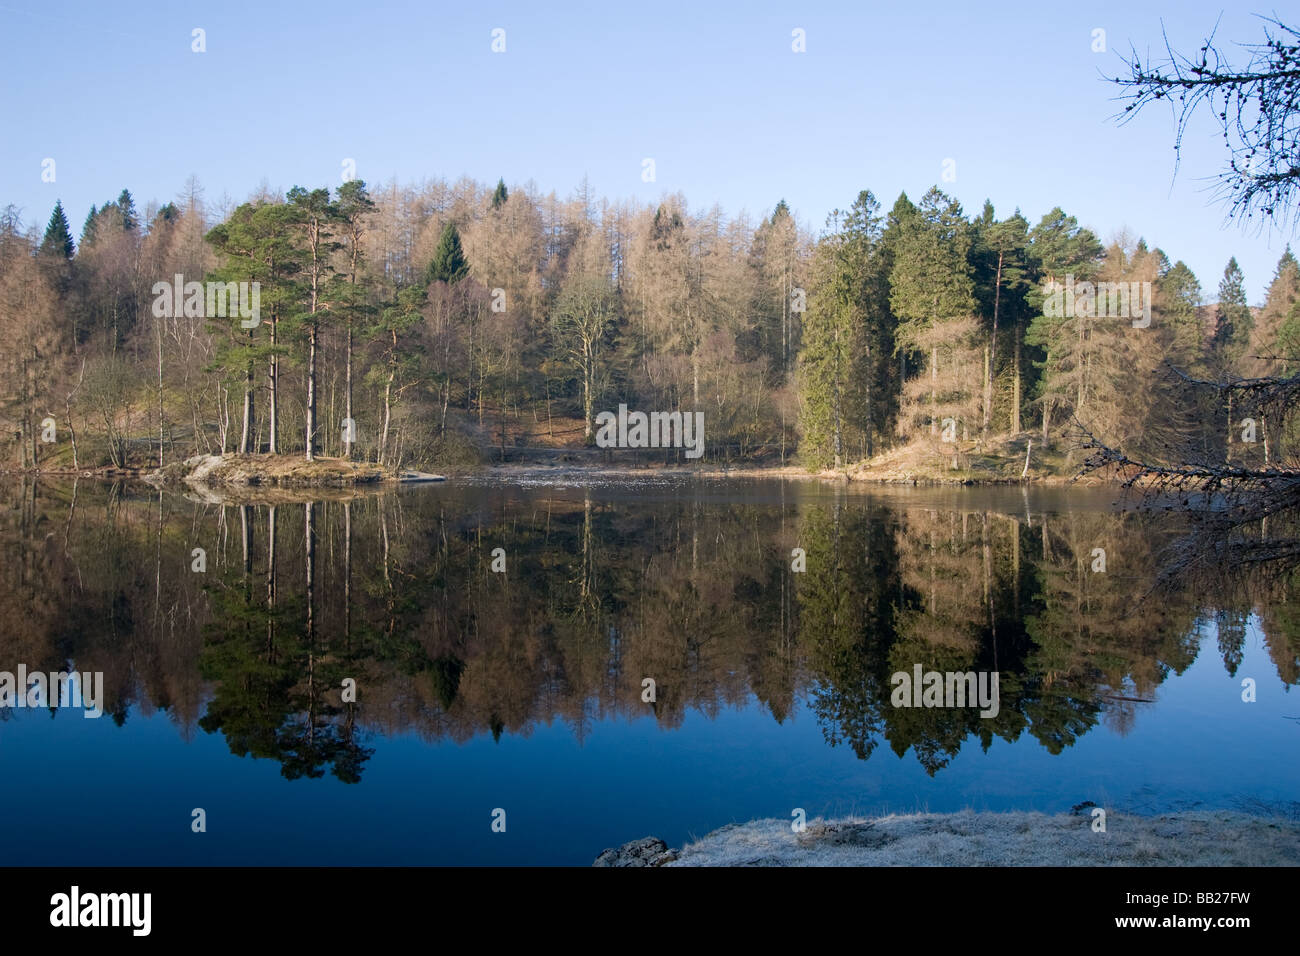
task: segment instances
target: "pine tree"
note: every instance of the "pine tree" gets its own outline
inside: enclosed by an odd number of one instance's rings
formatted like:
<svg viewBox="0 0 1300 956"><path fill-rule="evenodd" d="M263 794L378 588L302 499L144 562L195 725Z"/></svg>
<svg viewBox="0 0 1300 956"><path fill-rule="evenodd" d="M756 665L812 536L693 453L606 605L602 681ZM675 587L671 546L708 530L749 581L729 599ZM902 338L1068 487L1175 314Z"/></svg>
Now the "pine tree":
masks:
<svg viewBox="0 0 1300 956"><path fill-rule="evenodd" d="M121 227L123 231L130 232L137 229L139 223L132 196L128 189L123 188L116 202L116 206L121 218Z"/></svg>
<svg viewBox="0 0 1300 956"><path fill-rule="evenodd" d="M975 291L988 333L988 353L984 386L982 431L987 435L995 404L994 383L998 377L999 339L1005 330L1010 330L1013 341L1012 356L1012 392L1010 403L1009 425L1013 432L1020 432L1021 377L1020 372L1021 338L1029 313L1025 299L1031 280L1029 256L1028 223L1017 210L1011 217L1000 222L995 219L992 204L986 200L980 219L974 223L971 257L975 280Z"/></svg>
<svg viewBox="0 0 1300 956"><path fill-rule="evenodd" d="M968 428L973 416L972 401L977 394L971 361L976 306L972 270L969 259L971 231L958 203L933 186L925 195L909 222L901 222L894 250L893 268L890 274L890 305L898 319L897 346L927 357L925 379L914 379L905 389L910 408L907 424L915 426L928 420L930 434L938 437L940 422L948 417Z"/></svg>
<svg viewBox="0 0 1300 956"><path fill-rule="evenodd" d="M508 192L503 179L500 178L491 198L491 209L499 209L506 201L508 197Z"/></svg>
<svg viewBox="0 0 1300 956"><path fill-rule="evenodd" d="M85 249L94 239L97 226L98 209L93 203L84 222L79 244L80 249Z"/></svg>
<svg viewBox="0 0 1300 956"><path fill-rule="evenodd" d="M802 408L801 423L803 434L801 453L807 466L840 468L843 462L846 399L851 373L855 325L854 304L856 285L854 240L845 231L837 229L818 244L812 266L812 287L804 322L803 347L799 354L798 381Z"/></svg>
<svg viewBox="0 0 1300 956"><path fill-rule="evenodd" d="M849 435L853 438L861 437L863 454L870 459L876 452L877 439L889 435L898 410L897 379L893 362L897 321L891 308L889 279L893 262L891 250L884 240L884 222L879 203L871 192L863 190L850 208L846 222L856 286L854 300L856 308L851 383L848 391Z"/></svg>
<svg viewBox="0 0 1300 956"><path fill-rule="evenodd" d="M1255 349L1259 354L1276 355L1280 361L1280 369L1274 369L1284 375L1293 374L1300 360L1300 293L1300 266L1288 245L1279 261L1256 326L1257 345Z"/></svg>
<svg viewBox="0 0 1300 956"><path fill-rule="evenodd" d="M301 266L302 278L300 297L300 313L306 333L305 456L307 461L314 461L318 420L318 362L322 324L330 309L323 301L327 284L334 271L331 262L333 254L341 247L334 237L339 221L339 212L328 188L310 190L296 185L285 195L297 236L296 249Z"/></svg>
<svg viewBox="0 0 1300 956"><path fill-rule="evenodd" d="M750 266L755 272L753 312L756 318L758 345L762 352L768 356L777 380L782 381L792 365L791 360L797 350L797 314L792 307L792 295L797 284L795 275L800 269L797 228L785 200L780 200L770 218L764 219L754 233L750 253Z"/></svg>
<svg viewBox="0 0 1300 956"><path fill-rule="evenodd" d="M1253 318L1247 302L1244 286L1244 274L1233 256L1225 268L1223 278L1220 282L1214 339L1215 348L1222 353L1230 365L1236 366L1244 356L1249 343L1253 327Z"/></svg>
<svg viewBox="0 0 1300 956"><path fill-rule="evenodd" d="M832 230L821 239L814 254L812 280L798 367L799 394L803 412L803 457L809 465L839 467L847 461L849 447L858 447L868 458L875 453L875 438L884 431L892 415L892 367L894 319L888 305L888 269L879 204L871 192L863 190L847 213L833 212L829 221Z"/></svg>
<svg viewBox="0 0 1300 956"><path fill-rule="evenodd" d="M359 283L359 266L362 254L362 243L368 218L374 214L376 207L368 192L364 180L351 180L337 190L337 205L339 217L343 227L344 253L348 263L346 274L338 277L346 282L339 294L341 301L338 309L344 313L345 327L345 357L344 418L353 423L354 371L354 340L356 325L369 310L365 287ZM343 457L350 460L353 453L353 428L344 431L343 446Z"/></svg>
<svg viewBox="0 0 1300 956"><path fill-rule="evenodd" d="M1160 299L1162 317L1174 328L1175 350L1179 357L1193 363L1201 360L1203 341L1197 311L1201 301L1201 286L1194 273L1183 261L1179 260L1162 276L1157 285L1156 292Z"/></svg>
<svg viewBox="0 0 1300 956"><path fill-rule="evenodd" d="M292 308L297 292L293 280L299 266L290 236L294 210L284 204L246 203L235 209L228 219L208 232L207 239L226 258L223 266L209 274L209 278L230 282L258 282L261 312L258 324L246 328L237 310L226 317L209 317L213 330L219 335L218 360L232 383L243 390L242 430L237 450L242 454L259 452L254 443L256 429L256 366L266 362L268 414L266 428L271 452L279 452L279 365L285 351L286 332L298 326Z"/></svg>
<svg viewBox="0 0 1300 956"><path fill-rule="evenodd" d="M1077 316L1064 314L1064 309L1045 309L1048 287L1063 286L1069 281L1090 281L1097 276L1103 257L1103 247L1094 234L1057 207L1044 216L1030 233L1030 250L1042 282L1028 291L1027 298L1036 313L1030 322L1024 341L1040 350L1040 358L1034 363L1041 376L1037 384L1037 397L1042 413L1043 442L1048 443L1053 411L1059 407L1074 409L1079 390L1077 380L1086 364L1086 339L1080 332Z"/></svg>
<svg viewBox="0 0 1300 956"><path fill-rule="evenodd" d="M41 255L60 257L66 260L72 259L75 249L68 221L60 201L57 201L52 213L40 247Z"/></svg>
<svg viewBox="0 0 1300 956"><path fill-rule="evenodd" d="M426 270L425 277L426 285L439 281L454 285L469 273L469 266L464 254L459 232L453 222L449 221L444 228L432 260Z"/></svg>

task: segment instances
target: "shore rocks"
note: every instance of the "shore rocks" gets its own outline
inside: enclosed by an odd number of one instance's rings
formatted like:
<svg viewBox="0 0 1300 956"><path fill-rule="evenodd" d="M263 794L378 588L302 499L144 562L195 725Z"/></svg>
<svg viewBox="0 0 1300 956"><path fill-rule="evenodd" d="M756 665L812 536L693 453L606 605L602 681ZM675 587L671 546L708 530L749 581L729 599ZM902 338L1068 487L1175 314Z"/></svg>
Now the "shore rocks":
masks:
<svg viewBox="0 0 1300 956"><path fill-rule="evenodd" d="M657 867L676 860L678 856L677 852L668 848L664 841L653 837L645 837L602 852L593 863L593 867Z"/></svg>

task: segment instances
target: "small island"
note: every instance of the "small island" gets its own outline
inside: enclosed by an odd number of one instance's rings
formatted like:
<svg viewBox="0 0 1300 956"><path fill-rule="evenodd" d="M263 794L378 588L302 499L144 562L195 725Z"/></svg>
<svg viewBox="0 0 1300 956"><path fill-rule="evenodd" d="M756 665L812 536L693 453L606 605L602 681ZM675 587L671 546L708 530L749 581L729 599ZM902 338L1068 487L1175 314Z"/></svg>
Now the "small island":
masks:
<svg viewBox="0 0 1300 956"><path fill-rule="evenodd" d="M140 477L156 487L176 486L213 493L214 497L223 499L238 498L272 489L279 492L310 489L314 494L323 489L347 489L391 483L425 483L446 481L445 476L418 471L397 470L371 462L361 462L338 458L317 456L310 460L301 455L241 454L228 453L223 455L199 455L168 465Z"/></svg>

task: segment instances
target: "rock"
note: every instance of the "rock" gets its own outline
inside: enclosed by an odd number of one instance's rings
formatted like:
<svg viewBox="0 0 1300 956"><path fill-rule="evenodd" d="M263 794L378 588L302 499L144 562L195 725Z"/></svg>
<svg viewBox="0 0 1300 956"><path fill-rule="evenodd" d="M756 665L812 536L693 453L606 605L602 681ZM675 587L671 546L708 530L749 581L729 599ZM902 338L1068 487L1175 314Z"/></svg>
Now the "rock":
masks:
<svg viewBox="0 0 1300 956"><path fill-rule="evenodd" d="M646 837L625 844L620 847L607 849L600 854L592 865L596 867L657 867L678 859L677 852L668 848L664 841L653 837Z"/></svg>

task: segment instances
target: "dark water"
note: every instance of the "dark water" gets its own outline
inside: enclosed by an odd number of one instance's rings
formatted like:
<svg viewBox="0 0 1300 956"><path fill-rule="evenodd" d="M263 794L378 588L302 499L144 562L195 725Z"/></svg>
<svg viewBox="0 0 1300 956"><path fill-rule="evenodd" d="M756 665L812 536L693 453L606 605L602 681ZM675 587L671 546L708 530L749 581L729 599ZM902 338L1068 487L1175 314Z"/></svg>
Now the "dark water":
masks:
<svg viewBox="0 0 1300 956"><path fill-rule="evenodd" d="M1212 807L1293 809L1300 790L1300 588L1287 577L1248 599L1202 584L1153 588L1178 520L1114 508L1112 492L991 490L848 492L812 482L678 480L572 483L470 481L300 504L218 506L139 486L7 484L0 514L0 669L103 671L107 711L0 709L0 815L7 824L0 861L16 864L262 864L589 863L603 848L651 833L677 845L724 824L753 817L964 809L1064 811L1081 802L1141 812ZM892 673L937 670L999 673L999 714L987 719L971 707L902 708L891 705ZM193 809L206 811L206 833L191 831ZM793 548L805 550L807 571L791 571ZM491 571L493 548L504 548L505 574ZM356 680L356 703L341 699L344 679ZM194 548L205 549L206 571L192 571ZM655 702L642 702L644 678L655 680ZM506 832L492 832L495 809L505 810ZM1257 701L1242 701L1245 678L1255 681Z"/></svg>

